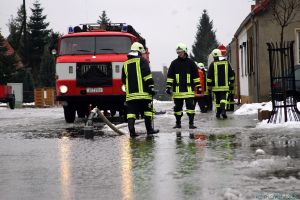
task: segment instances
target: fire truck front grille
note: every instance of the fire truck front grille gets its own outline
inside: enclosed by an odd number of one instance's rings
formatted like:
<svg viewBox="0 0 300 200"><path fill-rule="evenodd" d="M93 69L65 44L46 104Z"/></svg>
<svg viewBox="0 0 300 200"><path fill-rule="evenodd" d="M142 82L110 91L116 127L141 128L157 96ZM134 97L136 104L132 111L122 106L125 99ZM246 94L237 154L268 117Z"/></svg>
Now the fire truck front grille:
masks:
<svg viewBox="0 0 300 200"><path fill-rule="evenodd" d="M108 62L104 63L77 63L76 70L76 74L77 86L86 87L108 86L112 86L112 64Z"/></svg>

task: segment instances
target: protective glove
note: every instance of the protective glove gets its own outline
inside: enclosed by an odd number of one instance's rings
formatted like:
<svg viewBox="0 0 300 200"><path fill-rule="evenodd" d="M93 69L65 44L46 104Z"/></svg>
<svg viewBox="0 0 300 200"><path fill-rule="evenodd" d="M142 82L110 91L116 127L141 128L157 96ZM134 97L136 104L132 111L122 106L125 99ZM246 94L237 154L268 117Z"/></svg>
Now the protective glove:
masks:
<svg viewBox="0 0 300 200"><path fill-rule="evenodd" d="M157 93L153 87L150 87L149 90L149 94L151 94L153 96Z"/></svg>
<svg viewBox="0 0 300 200"><path fill-rule="evenodd" d="M166 93L170 95L171 93L171 87L167 87L165 91Z"/></svg>
<svg viewBox="0 0 300 200"><path fill-rule="evenodd" d="M203 87L199 86L195 89L197 89L197 94L201 94L202 90L202 88Z"/></svg>

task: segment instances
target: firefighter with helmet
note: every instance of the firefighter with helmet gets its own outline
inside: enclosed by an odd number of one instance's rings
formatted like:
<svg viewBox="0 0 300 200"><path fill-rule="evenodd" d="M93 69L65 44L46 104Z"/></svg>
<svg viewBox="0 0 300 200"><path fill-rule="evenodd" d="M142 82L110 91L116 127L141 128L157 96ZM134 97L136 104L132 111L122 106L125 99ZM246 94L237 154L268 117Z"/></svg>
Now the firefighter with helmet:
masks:
<svg viewBox="0 0 300 200"><path fill-rule="evenodd" d="M147 132L147 136L158 133L160 131L154 129L152 125L153 115L153 109L152 100L155 93L154 87L154 83L152 75L148 61L141 55L145 53L145 47L140 43L134 42L128 55L128 60L124 62L122 70L122 82L125 86L126 94L127 114L128 124L128 128L130 133L130 137L135 137L139 136L135 130L135 125L136 113L144 112L144 116L145 124Z"/></svg>
<svg viewBox="0 0 300 200"><path fill-rule="evenodd" d="M202 113L206 113L209 109L209 94L207 84L207 71L204 66L204 64L200 62L201 63L196 63L198 68L198 74L200 79L200 83L202 90L199 94L196 87L195 90L195 104L197 104L198 103L200 110Z"/></svg>
<svg viewBox="0 0 300 200"><path fill-rule="evenodd" d="M214 60L210 65L208 71L207 80L207 84L208 86L212 91L214 95L214 99L216 111L216 118L220 119L221 114L224 119L226 119L227 118L226 109L228 102L228 96L231 85L234 83L234 73L229 62L227 60L223 60L221 50L218 49L214 49L211 54L213 56Z"/></svg>
<svg viewBox="0 0 300 200"><path fill-rule="evenodd" d="M186 106L186 112L189 118L189 128L192 129L198 128L194 124L195 107L194 98L195 96L194 91L194 87L196 87L198 92L201 92L200 79L198 75L197 69L197 65L188 56L187 51L187 47L184 43L179 43L176 47L176 52L178 56L175 60L172 61L168 70L167 79L166 93L172 95L173 100L175 105L174 108L174 113L176 120L176 125L172 128L181 128L181 118L183 115L183 107L184 101Z"/></svg>

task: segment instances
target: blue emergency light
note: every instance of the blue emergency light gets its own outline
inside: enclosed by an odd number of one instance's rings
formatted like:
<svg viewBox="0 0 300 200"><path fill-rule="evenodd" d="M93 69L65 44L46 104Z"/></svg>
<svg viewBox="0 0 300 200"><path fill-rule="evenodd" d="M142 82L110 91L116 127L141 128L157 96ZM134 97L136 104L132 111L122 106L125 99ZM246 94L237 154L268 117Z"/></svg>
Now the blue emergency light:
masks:
<svg viewBox="0 0 300 200"><path fill-rule="evenodd" d="M121 32L127 32L128 31L128 27L126 23L122 23L121 26Z"/></svg>
<svg viewBox="0 0 300 200"><path fill-rule="evenodd" d="M69 26L68 29L68 33L74 33L74 30L72 26Z"/></svg>

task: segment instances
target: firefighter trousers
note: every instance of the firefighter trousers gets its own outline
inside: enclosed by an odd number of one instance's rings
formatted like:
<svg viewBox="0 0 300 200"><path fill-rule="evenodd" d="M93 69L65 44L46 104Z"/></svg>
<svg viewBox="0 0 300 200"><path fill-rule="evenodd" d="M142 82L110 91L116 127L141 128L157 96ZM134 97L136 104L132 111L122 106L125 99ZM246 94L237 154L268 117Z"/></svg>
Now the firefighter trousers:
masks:
<svg viewBox="0 0 300 200"><path fill-rule="evenodd" d="M228 91L216 91L218 92L214 92L214 99L215 103L216 111L217 114L221 114L223 110L224 113L226 110L228 95Z"/></svg>
<svg viewBox="0 0 300 200"><path fill-rule="evenodd" d="M183 114L183 105L185 101L186 107L186 112L190 119L190 123L193 123L193 119L195 114L195 107L194 98L174 98L174 105L175 103L174 110L174 114L176 118L176 123L178 122L180 123L181 118Z"/></svg>
<svg viewBox="0 0 300 200"><path fill-rule="evenodd" d="M134 133L135 132L134 127L134 122L137 117L138 113L143 113L145 122L145 127L146 125L147 132L149 132L153 131L152 123L153 117L153 108L152 101L150 100L143 99L141 100L135 100L127 101L127 112L128 126L129 130L132 130L130 132Z"/></svg>
<svg viewBox="0 0 300 200"><path fill-rule="evenodd" d="M197 97L195 99L195 104L197 104L198 103L200 110L202 113L206 113L209 109L209 96L207 95L203 95L205 96Z"/></svg>

